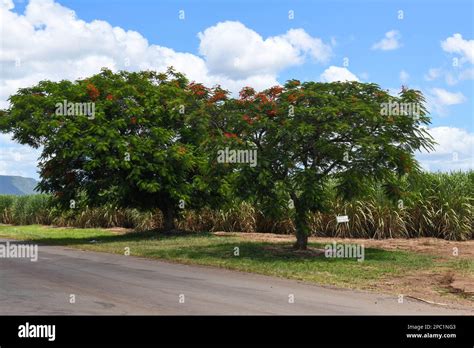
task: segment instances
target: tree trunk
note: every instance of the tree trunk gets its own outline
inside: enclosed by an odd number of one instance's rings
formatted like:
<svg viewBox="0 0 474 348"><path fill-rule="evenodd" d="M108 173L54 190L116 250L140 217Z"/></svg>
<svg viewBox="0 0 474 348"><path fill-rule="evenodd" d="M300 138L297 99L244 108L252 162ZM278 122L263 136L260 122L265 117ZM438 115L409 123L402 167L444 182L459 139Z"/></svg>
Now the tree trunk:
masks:
<svg viewBox="0 0 474 348"><path fill-rule="evenodd" d="M296 232L296 241L293 246L295 250L306 250L307 248L308 239L308 235L303 232L302 231L297 229Z"/></svg>
<svg viewBox="0 0 474 348"><path fill-rule="evenodd" d="M305 208L301 206L301 201L300 203L295 195L293 198L295 209L295 218L296 237L296 241L293 246L295 250L306 250L307 246L309 233L309 229L307 221L307 212Z"/></svg>
<svg viewBox="0 0 474 348"><path fill-rule="evenodd" d="M175 220L175 215L174 208L170 205L163 209L164 225L164 230L167 231L171 231L175 229L175 223L174 218Z"/></svg>

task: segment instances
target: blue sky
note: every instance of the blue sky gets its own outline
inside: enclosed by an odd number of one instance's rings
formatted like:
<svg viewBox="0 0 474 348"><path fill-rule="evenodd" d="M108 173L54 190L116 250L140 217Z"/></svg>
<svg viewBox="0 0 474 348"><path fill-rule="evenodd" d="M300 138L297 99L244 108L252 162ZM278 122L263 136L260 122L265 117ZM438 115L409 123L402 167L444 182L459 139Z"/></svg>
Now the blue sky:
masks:
<svg viewBox="0 0 474 348"><path fill-rule="evenodd" d="M161 70L169 63L179 67L193 79L199 79L208 84L218 83L235 92L243 85L252 83L261 88L293 78L318 81L350 79L377 83L395 93L402 84L419 89L426 95L432 118L432 134L440 144L433 154L420 154L419 159L427 170L442 171L473 168L474 126L473 116L474 96L474 2L468 0L396 1L223 1L79 0L48 0L16 1L4 0L3 9L2 66L7 67L20 57L21 65L12 70L2 69L0 102L2 107L7 107L6 98L17 88L44 78L55 80L63 78L75 79L93 73L104 65L116 69L136 70L143 67ZM0 138L0 174L14 174L35 177L35 152L12 142L6 134ZM292 10L295 18L289 17Z"/></svg>

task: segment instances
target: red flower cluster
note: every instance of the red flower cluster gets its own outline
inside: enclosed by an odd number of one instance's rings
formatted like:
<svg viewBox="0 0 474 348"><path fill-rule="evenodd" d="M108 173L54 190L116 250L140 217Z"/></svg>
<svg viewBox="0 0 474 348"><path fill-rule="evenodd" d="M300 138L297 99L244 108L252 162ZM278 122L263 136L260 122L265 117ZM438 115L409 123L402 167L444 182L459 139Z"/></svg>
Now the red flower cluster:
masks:
<svg viewBox="0 0 474 348"><path fill-rule="evenodd" d="M96 100L100 94L99 90L91 83L89 83L86 88L87 88L87 92L92 100Z"/></svg>
<svg viewBox="0 0 474 348"><path fill-rule="evenodd" d="M109 94L106 96L106 98L107 100L112 101L114 99L113 95Z"/></svg>
<svg viewBox="0 0 474 348"><path fill-rule="evenodd" d="M253 88L249 87L243 87L241 91L239 93L240 98L243 99L247 99L254 95L255 95L255 90Z"/></svg>
<svg viewBox="0 0 474 348"><path fill-rule="evenodd" d="M252 123L253 125L253 121L251 117L246 114L245 113L242 117L243 120L247 122L247 123L251 125Z"/></svg>
<svg viewBox="0 0 474 348"><path fill-rule="evenodd" d="M226 138L237 138L237 135L235 133L231 133L225 132L224 135Z"/></svg>
<svg viewBox="0 0 474 348"><path fill-rule="evenodd" d="M269 89L268 94L273 97L275 97L282 93L283 92L283 88L280 86L274 86Z"/></svg>
<svg viewBox="0 0 474 348"><path fill-rule="evenodd" d="M263 104L265 104L269 103L269 100L267 96L263 93L258 93L255 99L257 100L261 100L259 101Z"/></svg>
<svg viewBox="0 0 474 348"><path fill-rule="evenodd" d="M277 114L276 110L269 110L268 112L267 110L267 115L271 117L277 116L275 115Z"/></svg>
<svg viewBox="0 0 474 348"><path fill-rule="evenodd" d="M188 86L192 93L198 96L203 96L207 94L207 89L202 84L198 83L191 82Z"/></svg>
<svg viewBox="0 0 474 348"><path fill-rule="evenodd" d="M300 84L301 84L299 80L290 80L292 81L288 81L286 85L287 86L290 88L294 88L300 86Z"/></svg>
<svg viewBox="0 0 474 348"><path fill-rule="evenodd" d="M221 90L216 90L214 94L209 100L210 103L213 103L219 101L225 100L227 96L227 94L226 92Z"/></svg>
<svg viewBox="0 0 474 348"><path fill-rule="evenodd" d="M295 94L291 94L289 95L288 96L288 101L291 103L295 102L295 100L296 102L299 96Z"/></svg>

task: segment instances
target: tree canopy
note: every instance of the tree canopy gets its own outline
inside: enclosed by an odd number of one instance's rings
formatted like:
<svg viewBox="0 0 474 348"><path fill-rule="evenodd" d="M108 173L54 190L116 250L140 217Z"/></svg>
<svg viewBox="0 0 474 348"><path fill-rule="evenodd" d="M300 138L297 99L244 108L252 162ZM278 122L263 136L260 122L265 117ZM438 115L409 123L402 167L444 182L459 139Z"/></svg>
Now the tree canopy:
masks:
<svg viewBox="0 0 474 348"><path fill-rule="evenodd" d="M296 248L305 249L309 232L307 221L308 212L325 210L325 186L330 178L336 181L339 194L346 199L362 193L368 181L383 181L389 194L397 184L397 178L420 170L413 154L421 148L431 150L433 142L424 128L430 123L420 91L405 88L395 97L374 83L340 82L326 83L289 81L283 86L276 86L261 92L246 86L235 99L218 86L211 88L187 80L185 76L170 69L165 73L151 72L114 72L104 69L101 73L83 80L54 82L43 81L32 87L22 89L10 97L11 107L0 116L0 130L12 133L18 142L42 149L39 166L41 179L39 189L52 193L65 208L80 196L89 204L113 203L117 205L161 210L165 217L165 229L173 229L175 219L180 209L219 205L234 197L255 202L269 214L277 216L290 208L297 233ZM233 155L246 155L243 160L219 160L225 149ZM256 151L254 161L250 163L249 151Z"/></svg>
<svg viewBox="0 0 474 348"><path fill-rule="evenodd" d="M347 200L364 192L364 186L371 181L383 181L389 195L400 176L420 170L414 155L415 151L422 148L431 150L432 140L425 128L430 120L423 105L424 99L420 92L403 88L398 97L393 96L375 84L352 82L323 83L309 82L302 83L293 79L283 87L273 87L259 94L251 89L245 89L230 108L234 116L234 131L244 142L252 144L257 148L259 159L257 167L244 166L238 176L240 193L259 202L266 211L280 215L281 211L293 206L294 220L298 238L296 247L305 249L309 233L306 220L309 211L321 211L325 209L325 186L329 178L336 180L338 193ZM416 112L407 112L407 106L418 106Z"/></svg>

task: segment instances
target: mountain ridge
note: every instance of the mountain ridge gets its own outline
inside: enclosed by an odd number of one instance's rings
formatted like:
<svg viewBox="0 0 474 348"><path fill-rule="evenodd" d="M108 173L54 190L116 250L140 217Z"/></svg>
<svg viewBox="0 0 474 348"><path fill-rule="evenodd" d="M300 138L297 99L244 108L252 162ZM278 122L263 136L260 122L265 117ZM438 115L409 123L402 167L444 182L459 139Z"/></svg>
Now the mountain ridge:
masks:
<svg viewBox="0 0 474 348"><path fill-rule="evenodd" d="M34 194L39 193L34 189L38 183L35 179L20 176L6 175L0 175L0 194L23 195Z"/></svg>

